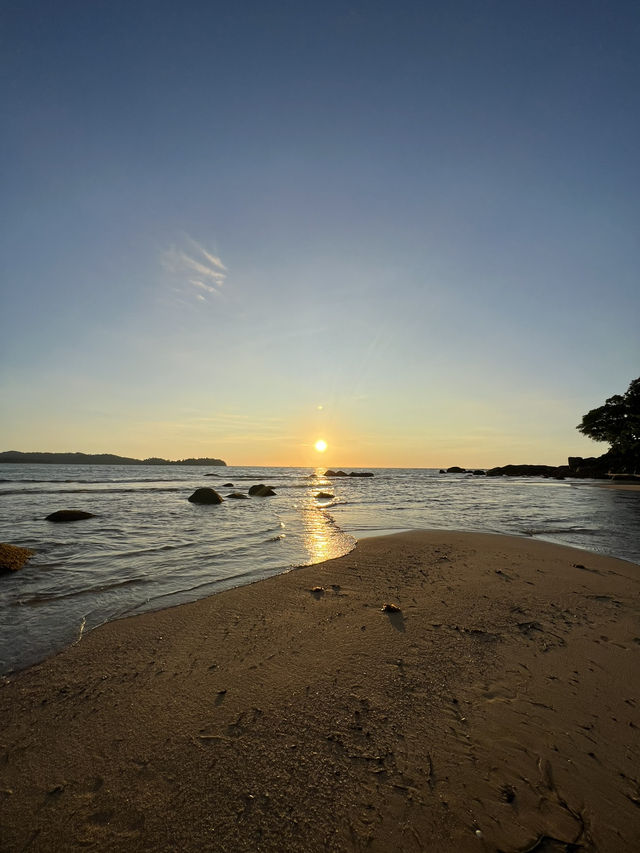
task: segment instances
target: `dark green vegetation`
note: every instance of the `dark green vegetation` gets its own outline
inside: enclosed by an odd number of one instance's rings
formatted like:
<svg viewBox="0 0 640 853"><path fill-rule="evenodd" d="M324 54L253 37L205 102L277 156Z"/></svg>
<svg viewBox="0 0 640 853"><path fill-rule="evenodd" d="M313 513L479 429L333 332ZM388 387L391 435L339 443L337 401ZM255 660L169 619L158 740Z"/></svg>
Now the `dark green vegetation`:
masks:
<svg viewBox="0 0 640 853"><path fill-rule="evenodd" d="M612 396L601 406L591 410L584 415L577 429L585 435L597 441L608 442L611 446L607 454L599 459L607 459L611 469L626 473L637 473L640 469L640 377L631 382L625 394Z"/></svg>
<svg viewBox="0 0 640 853"><path fill-rule="evenodd" d="M142 460L110 454L59 453L6 451L0 453L0 463L42 464L109 465L176 465L199 466L226 466L226 462L220 459L212 458L189 458L175 461L154 457Z"/></svg>

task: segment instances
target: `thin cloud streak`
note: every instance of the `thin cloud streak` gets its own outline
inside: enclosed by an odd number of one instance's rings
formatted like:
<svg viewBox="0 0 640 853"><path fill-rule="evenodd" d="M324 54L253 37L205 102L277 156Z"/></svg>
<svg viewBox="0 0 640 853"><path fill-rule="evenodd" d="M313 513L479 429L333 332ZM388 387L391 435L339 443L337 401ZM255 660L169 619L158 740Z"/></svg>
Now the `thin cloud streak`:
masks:
<svg viewBox="0 0 640 853"><path fill-rule="evenodd" d="M179 284L182 293L190 293L199 301L208 301L208 297L201 292L193 292L193 287L198 291L203 291L209 295L220 297L220 289L226 283L228 268L219 257L213 254L186 234L185 239L190 247L188 251L183 248L173 246L163 252L161 258L162 265Z"/></svg>
<svg viewBox="0 0 640 853"><path fill-rule="evenodd" d="M228 269L221 260L220 258L214 255L209 252L195 240L187 235L187 239L190 244L208 260L210 264L217 267L224 272L228 271Z"/></svg>

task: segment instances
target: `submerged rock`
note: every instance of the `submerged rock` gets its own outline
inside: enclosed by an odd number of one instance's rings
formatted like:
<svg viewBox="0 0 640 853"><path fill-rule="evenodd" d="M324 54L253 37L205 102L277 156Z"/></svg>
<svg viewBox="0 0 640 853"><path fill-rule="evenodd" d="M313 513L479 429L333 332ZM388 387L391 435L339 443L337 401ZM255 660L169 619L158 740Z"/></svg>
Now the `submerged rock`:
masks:
<svg viewBox="0 0 640 853"><path fill-rule="evenodd" d="M79 510L59 510L48 515L45 519L54 522L68 522L96 517L93 513Z"/></svg>
<svg viewBox="0 0 640 853"><path fill-rule="evenodd" d="M467 469L457 466L452 466L447 469L445 473L467 473Z"/></svg>
<svg viewBox="0 0 640 853"><path fill-rule="evenodd" d="M335 494L320 491L315 495L316 499L331 499L335 497Z"/></svg>
<svg viewBox="0 0 640 853"><path fill-rule="evenodd" d="M276 493L271 487L264 484L258 484L250 487L248 491L249 495L254 496L266 497L267 496L275 496Z"/></svg>
<svg viewBox="0 0 640 853"><path fill-rule="evenodd" d="M22 568L24 565L35 552L23 547L0 543L0 573L10 572L14 572Z"/></svg>
<svg viewBox="0 0 640 853"><path fill-rule="evenodd" d="M189 502L201 504L220 504L224 500L213 488L203 487L197 489L188 499Z"/></svg>
<svg viewBox="0 0 640 853"><path fill-rule="evenodd" d="M232 499L249 499L247 495L243 493L237 492L233 492L229 494L225 497Z"/></svg>

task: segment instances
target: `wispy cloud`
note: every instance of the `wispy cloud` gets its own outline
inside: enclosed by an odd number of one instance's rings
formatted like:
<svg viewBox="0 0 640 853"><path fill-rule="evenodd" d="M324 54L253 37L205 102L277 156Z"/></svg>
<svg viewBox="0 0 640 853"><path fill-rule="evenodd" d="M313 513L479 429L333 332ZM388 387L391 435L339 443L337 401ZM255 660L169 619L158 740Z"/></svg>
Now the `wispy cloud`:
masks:
<svg viewBox="0 0 640 853"><path fill-rule="evenodd" d="M179 247L173 246L163 252L161 260L163 266L180 286L183 292L190 293L199 301L208 301L208 295L220 296L220 290L226 282L228 269L219 257L213 254L191 237L186 236L184 241L187 246Z"/></svg>

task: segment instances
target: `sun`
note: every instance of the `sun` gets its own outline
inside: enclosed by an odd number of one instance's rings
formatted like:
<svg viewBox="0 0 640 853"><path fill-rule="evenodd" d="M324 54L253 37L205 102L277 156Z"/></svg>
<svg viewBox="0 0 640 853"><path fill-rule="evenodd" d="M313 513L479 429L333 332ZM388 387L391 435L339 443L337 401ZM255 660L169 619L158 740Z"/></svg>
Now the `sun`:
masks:
<svg viewBox="0 0 640 853"><path fill-rule="evenodd" d="M318 439L315 443L314 448L315 446L316 452L317 451L321 453L325 452L328 446L326 442L322 439Z"/></svg>

